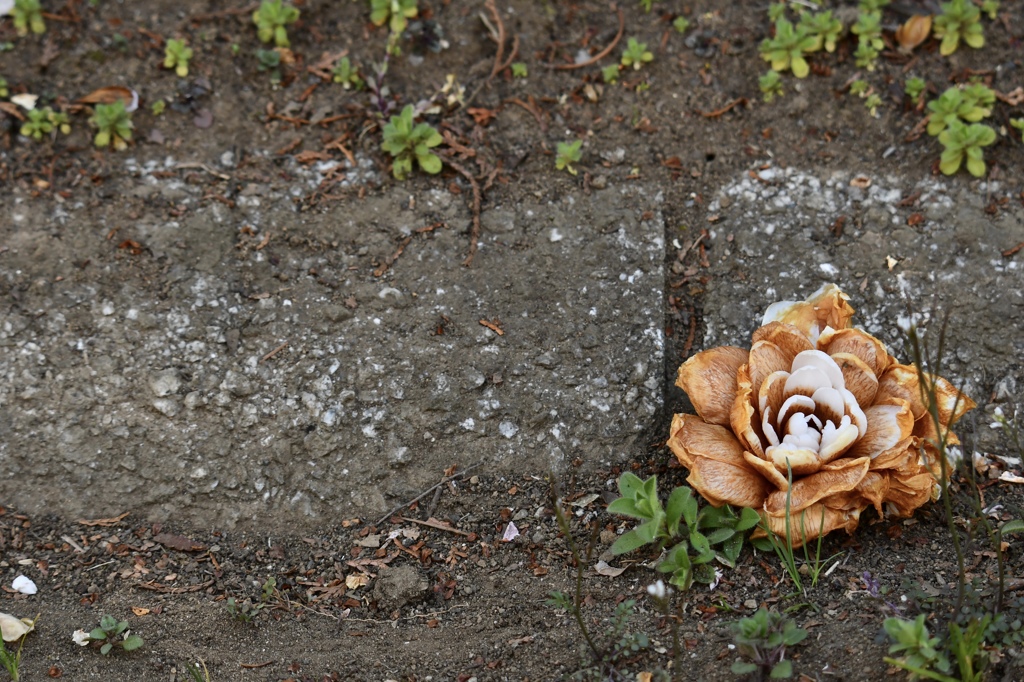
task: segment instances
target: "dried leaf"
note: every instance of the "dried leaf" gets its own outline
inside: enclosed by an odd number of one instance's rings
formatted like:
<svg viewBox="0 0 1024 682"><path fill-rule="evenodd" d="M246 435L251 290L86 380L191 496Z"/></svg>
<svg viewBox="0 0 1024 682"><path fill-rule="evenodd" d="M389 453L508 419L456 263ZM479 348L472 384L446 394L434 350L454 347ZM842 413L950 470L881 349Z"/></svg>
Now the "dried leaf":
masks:
<svg viewBox="0 0 1024 682"><path fill-rule="evenodd" d="M146 615L150 613L150 609L142 607L131 607L132 612L137 616L142 616Z"/></svg>
<svg viewBox="0 0 1024 682"><path fill-rule="evenodd" d="M197 551L206 550L205 546L186 537L169 533L161 533L154 536L153 540L165 546L165 547L179 551Z"/></svg>
<svg viewBox="0 0 1024 682"><path fill-rule="evenodd" d="M369 581L368 577L362 574L349 574L345 579L346 587L351 590L367 585Z"/></svg>
<svg viewBox="0 0 1024 682"><path fill-rule="evenodd" d="M79 103L88 104L111 104L119 100L124 102L127 112L133 112L138 108L139 98L137 92L132 89L121 86L108 86L96 90L83 97L78 100Z"/></svg>
<svg viewBox="0 0 1024 682"><path fill-rule="evenodd" d="M906 23L899 27L895 33L896 40L899 44L900 51L909 52L921 44L929 36L932 26L932 17L929 15L914 15L909 18Z"/></svg>
<svg viewBox="0 0 1024 682"><path fill-rule="evenodd" d="M126 512L115 517L105 518L90 520L79 519L77 522L82 525L91 526L102 526L107 527L116 525L128 516L130 512Z"/></svg>

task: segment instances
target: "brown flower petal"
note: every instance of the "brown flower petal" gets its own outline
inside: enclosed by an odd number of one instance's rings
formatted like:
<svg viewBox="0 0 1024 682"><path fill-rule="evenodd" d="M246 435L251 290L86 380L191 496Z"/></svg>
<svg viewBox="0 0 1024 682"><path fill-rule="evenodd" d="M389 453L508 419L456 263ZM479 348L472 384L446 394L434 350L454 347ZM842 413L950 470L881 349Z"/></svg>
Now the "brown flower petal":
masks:
<svg viewBox="0 0 1024 682"><path fill-rule="evenodd" d="M910 404L914 419L918 420L927 413L927 409L922 399L919 380L916 369L912 366L897 364L890 365L880 377L875 402L882 403L891 403L893 398L905 400Z"/></svg>
<svg viewBox="0 0 1024 682"><path fill-rule="evenodd" d="M799 547L807 542L841 528L852 534L859 522L860 509L855 509L847 511L831 508L823 504L816 504L809 507L800 514L794 514L790 516L791 543L794 548ZM762 518L766 520L773 533L781 537L786 537L786 517L762 514ZM754 539L767 536L764 530L759 527L750 536Z"/></svg>
<svg viewBox="0 0 1024 682"><path fill-rule="evenodd" d="M784 350L770 341L763 340L753 343L750 353L748 369L753 393L757 395L763 382L770 374L780 371L789 372L793 358Z"/></svg>
<svg viewBox="0 0 1024 682"><path fill-rule="evenodd" d="M718 507L724 504L759 509L763 504L770 490L770 486L764 478L748 468L735 466L711 459L701 457L694 460L687 482L714 506Z"/></svg>
<svg viewBox="0 0 1024 682"><path fill-rule="evenodd" d="M755 412L750 380L747 371L747 365L742 365L737 372L737 389L736 398L730 416L730 425L734 433L739 437L741 444L758 455L762 455L764 451L761 437L758 432L759 425L754 420Z"/></svg>
<svg viewBox="0 0 1024 682"><path fill-rule="evenodd" d="M810 339L815 340L827 325L835 329L845 329L848 325L855 311L848 303L849 297L834 284L826 284L804 301L798 302L783 302L772 304L765 313L763 324L766 325L773 321L777 321L793 325Z"/></svg>
<svg viewBox="0 0 1024 682"><path fill-rule="evenodd" d="M679 368L676 384L687 394L697 413L707 422L724 426L730 424L730 416L737 390L737 372L740 366L747 362L748 352L740 348L728 346L723 346L703 351L691 357Z"/></svg>
<svg viewBox="0 0 1024 682"><path fill-rule="evenodd" d="M768 448L767 454L772 463L781 475L788 477L790 470L794 477L810 475L818 471L822 464L815 451L807 448L793 448L786 445L782 445Z"/></svg>
<svg viewBox="0 0 1024 682"><path fill-rule="evenodd" d="M910 461L916 461L918 454L917 445L918 441L915 437L911 436L900 441L892 447L880 453L871 459L871 471L900 468Z"/></svg>
<svg viewBox="0 0 1024 682"><path fill-rule="evenodd" d="M838 352L831 355L832 359L836 362L843 374L846 389L852 393L861 407L873 405L878 390L879 380L870 366L855 354L844 352Z"/></svg>
<svg viewBox="0 0 1024 682"><path fill-rule="evenodd" d="M902 478L893 474L889 474L889 489L885 497L884 501L891 504L896 516L903 517L910 517L916 509L932 499L936 481L930 473L926 472L907 478Z"/></svg>
<svg viewBox="0 0 1024 682"><path fill-rule="evenodd" d="M869 471L862 480L856 487L854 491L862 496L868 502L873 505L880 517L884 516L884 513L882 504L889 490L889 476L882 472Z"/></svg>
<svg viewBox="0 0 1024 682"><path fill-rule="evenodd" d="M947 426L951 426L968 411L976 407L976 403L968 397L960 392L947 379L929 374L927 376L930 380L935 391L940 421Z"/></svg>
<svg viewBox="0 0 1024 682"><path fill-rule="evenodd" d="M787 475L780 473L772 463L749 452L744 452L743 456L746 462L764 476L777 490L786 491L789 487L788 479Z"/></svg>
<svg viewBox="0 0 1024 682"><path fill-rule="evenodd" d="M836 493L852 490L864 477L868 471L870 461L866 456L856 459L845 458L823 466L817 473L794 481L790 493L788 512L792 515ZM778 491L769 495L764 504L765 511L773 517L787 514L787 492Z"/></svg>
<svg viewBox="0 0 1024 682"><path fill-rule="evenodd" d="M914 425L913 416L908 402L900 399L898 404L874 405L865 409L864 413L867 419L867 432L847 453L849 457L876 457L894 447L901 441L910 436Z"/></svg>
<svg viewBox="0 0 1024 682"><path fill-rule="evenodd" d="M752 347L760 341L767 341L778 347L787 358L785 369L788 370L793 359L801 352L815 348L804 333L794 325L773 321L763 326L754 331L751 342Z"/></svg>
<svg viewBox="0 0 1024 682"><path fill-rule="evenodd" d="M929 15L913 15L902 25L896 30L895 35L900 51L909 53L927 39L931 31L932 25L932 17Z"/></svg>
<svg viewBox="0 0 1024 682"><path fill-rule="evenodd" d="M883 343L874 337L861 330L850 328L846 329L827 330L823 332L817 343L818 349L832 355L840 353L850 353L864 361L872 370L879 377L889 364L889 355Z"/></svg>
<svg viewBox="0 0 1024 682"><path fill-rule="evenodd" d="M721 426L706 423L695 415L676 414L673 419L670 438L668 444L680 463L689 469L697 458L708 458L743 468L749 468L743 457L744 450L734 434L728 429Z"/></svg>

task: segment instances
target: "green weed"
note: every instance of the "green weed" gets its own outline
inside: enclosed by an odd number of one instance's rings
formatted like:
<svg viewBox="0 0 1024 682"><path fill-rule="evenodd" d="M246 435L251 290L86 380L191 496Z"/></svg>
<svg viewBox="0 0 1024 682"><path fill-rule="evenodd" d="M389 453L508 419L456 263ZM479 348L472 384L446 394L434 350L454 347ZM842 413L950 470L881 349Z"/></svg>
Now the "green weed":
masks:
<svg viewBox="0 0 1024 682"><path fill-rule="evenodd" d="M784 94L781 77L777 71L773 70L769 70L759 78L758 84L763 96L764 101L767 103L773 102L774 98Z"/></svg>
<svg viewBox="0 0 1024 682"><path fill-rule="evenodd" d="M789 618L775 611L769 611L762 607L754 615L742 619L731 626L738 653L746 660L736 660L730 668L735 675L758 673L760 678L783 679L791 677L793 672L791 659L786 658L786 649L802 642L808 635L807 631L799 627Z"/></svg>
<svg viewBox="0 0 1024 682"><path fill-rule="evenodd" d="M413 124L414 110L413 105L407 105L398 116L392 116L383 129L382 149L390 153L394 159L392 170L395 178L403 181L413 169L413 160L425 173L438 174L442 168L442 160L429 150L441 144L443 140L441 136L436 130L426 123Z"/></svg>
<svg viewBox="0 0 1024 682"><path fill-rule="evenodd" d="M639 70L643 64L653 61L653 53L647 50L647 43L638 42L635 38L629 38L627 42L627 46L621 58L621 64L628 69L631 65L634 70Z"/></svg>
<svg viewBox="0 0 1024 682"><path fill-rule="evenodd" d="M93 115L88 122L98 129L93 141L96 147L112 146L116 151L121 151L127 148L127 144L132 138L133 123L131 113L127 111L123 101L119 100L109 104L97 104Z"/></svg>
<svg viewBox="0 0 1024 682"><path fill-rule="evenodd" d="M259 40L264 43L274 42L277 47L290 47L290 41L288 37L286 26L297 21L301 12L294 6L284 4L283 0L262 0L260 7L252 14L252 21L257 26Z"/></svg>
<svg viewBox="0 0 1024 682"><path fill-rule="evenodd" d="M940 169L943 174L950 175L955 173L965 161L968 172L975 177L984 177L986 170L983 148L996 142L996 133L991 127L978 123L966 124L955 121L938 136L939 141L944 147L940 160Z"/></svg>
<svg viewBox="0 0 1024 682"><path fill-rule="evenodd" d="M189 68L189 62L193 55L193 49L187 46L184 40L178 39L169 39L165 47L165 56L163 64L164 68L169 69L173 68L178 76L183 78L188 76Z"/></svg>
<svg viewBox="0 0 1024 682"><path fill-rule="evenodd" d="M130 633L128 629L129 625L127 621L119 621L114 617L106 614L101 617L99 625L88 633L88 641L101 642L100 651L102 655L109 655L115 648L119 648L126 652L130 652L139 648L144 644L144 640L138 635Z"/></svg>
<svg viewBox="0 0 1024 682"><path fill-rule="evenodd" d="M795 26L783 16L775 21L775 38L765 38L759 47L762 59L771 63L771 69L777 72L791 70L797 78L805 78L809 73L809 66L804 57L805 53L812 52L816 43L816 38L808 34L806 27L802 26Z"/></svg>
<svg viewBox="0 0 1024 682"><path fill-rule="evenodd" d="M953 0L941 5L942 13L935 18L933 24L933 32L936 37L941 38L940 53L945 56L952 54L956 51L961 40L972 48L981 48L985 42L983 28L980 21L980 9L968 0Z"/></svg>
<svg viewBox="0 0 1024 682"><path fill-rule="evenodd" d="M401 34L408 25L408 19L416 17L418 13L417 0L371 0L371 22L380 27L389 22L389 28L392 34Z"/></svg>
<svg viewBox="0 0 1024 682"><path fill-rule="evenodd" d="M340 59L335 66L332 72L333 82L341 84L345 90L351 89L360 90L365 86L365 83L358 73L358 68L353 66L349 58L346 56Z"/></svg>
<svg viewBox="0 0 1024 682"><path fill-rule="evenodd" d="M13 15L15 30L19 36L26 36L30 29L33 34L41 34L45 32L46 28L39 0L15 0L14 6L10 13Z"/></svg>

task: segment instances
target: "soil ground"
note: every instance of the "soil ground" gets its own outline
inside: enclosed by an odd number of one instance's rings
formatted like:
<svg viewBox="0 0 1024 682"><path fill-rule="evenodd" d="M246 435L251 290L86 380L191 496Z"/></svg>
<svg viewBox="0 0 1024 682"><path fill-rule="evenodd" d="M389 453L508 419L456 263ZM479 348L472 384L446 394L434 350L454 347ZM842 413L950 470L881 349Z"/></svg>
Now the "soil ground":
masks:
<svg viewBox="0 0 1024 682"><path fill-rule="evenodd" d="M553 515L552 478L569 506L574 542L591 549L583 571L584 619L601 634L619 602L637 600L629 630L648 634L652 647L614 662L622 680L670 666L670 624L645 597L656 555L639 553L611 561L627 570L612 578L591 569L627 523L604 512L620 472L657 473L664 490L686 479L663 445L672 413L692 409L674 383L676 366L697 349L728 343L744 346L769 302L803 297L828 280L851 292L858 322L903 355L895 320L908 311L952 313L945 370L980 405L959 429L965 450L996 464L982 474L984 503L995 519L1022 518L1022 487L997 476L1022 471L1003 433L988 426L996 405L1009 415L1020 405L1022 288L1019 245L1024 242L1024 146L1004 133L986 150L987 178L938 175L939 143L914 131L923 116L902 95L906 76L924 77L935 97L951 83L979 77L1003 95L991 122L1006 129L1022 108L1010 95L1021 83L1022 3L1006 1L982 48L942 57L933 38L907 57L894 49L891 32L909 12L932 9L929 3L899 2L884 15L889 46L869 80L884 102L876 119L846 89L855 76L851 40L812 60L812 75L799 83L787 74L781 99L761 103L759 42L770 32L765 6L757 3L655 3L651 14L634 5L512 1L498 6L507 56L515 37L528 78L493 71L496 47L480 14L497 23L481 2L419 3L428 24L415 25L385 78L395 106L428 100L453 73L470 100L425 117L449 136L449 164L441 175L392 180L371 97L323 80L307 67L342 49L369 75L387 40L362 3L304 2L279 87L257 68L252 8L215 2L46 3L48 32L18 39L9 19L0 24L0 73L12 87L65 105L102 86L131 86L143 97L129 151L94 150L84 112L74 117L72 135L38 144L19 136L13 114L0 121L0 530L0 611L42 618L24 647L23 679L185 680L184 663L205 660L212 680L550 680L573 674L591 659L570 615L544 604L550 590L574 590L574 556ZM929 504L910 520L882 520L867 512L855 536L830 535L821 552L839 559L806 597L794 598L777 558L748 551L713 591L699 585L675 598L682 652L677 679L732 679L729 623L763 605L789 609L811 636L792 656L803 679L888 680L882 620L891 613L944 612L957 569L941 506ZM105 657L70 641L74 629L94 627L103 613L125 619L147 642L135 653ZM617 59L629 36L648 43L654 61L605 85L598 70ZM160 69L162 39L181 35L197 50L188 79ZM1020 645L994 652L991 679L1021 679ZM1010 541L1008 612L1022 611L1020 541ZM584 140L578 176L555 170L556 144ZM609 58L578 70L552 69L616 40L621 15L623 37ZM972 544L967 556L972 576L989 581L997 565L988 547ZM474 193L468 174L481 190L479 247L470 264ZM261 608L249 622L230 616L227 598ZM40 585L31 598L7 589L19 573ZM961 485L953 507L961 520L971 517ZM694 25L682 36L670 24L678 12ZM169 105L158 117L148 107L159 98Z"/></svg>

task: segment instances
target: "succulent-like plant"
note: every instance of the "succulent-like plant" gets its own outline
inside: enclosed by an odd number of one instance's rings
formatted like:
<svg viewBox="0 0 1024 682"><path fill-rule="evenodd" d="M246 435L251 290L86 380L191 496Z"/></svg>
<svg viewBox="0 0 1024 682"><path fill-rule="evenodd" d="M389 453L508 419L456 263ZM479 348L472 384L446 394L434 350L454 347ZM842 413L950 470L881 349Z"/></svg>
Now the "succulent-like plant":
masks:
<svg viewBox="0 0 1024 682"><path fill-rule="evenodd" d="M919 102L927 87L927 83L924 79L917 77L911 77L906 82L904 92L914 103Z"/></svg>
<svg viewBox="0 0 1024 682"><path fill-rule="evenodd" d="M941 38L940 54L947 56L955 52L962 40L969 46L973 48L981 48L985 42L982 26L980 22L980 9L968 0L953 0L941 5L942 13L934 19L934 36Z"/></svg>
<svg viewBox="0 0 1024 682"><path fill-rule="evenodd" d="M252 20L257 27L260 41L266 43L273 41L277 47L290 47L290 41L287 34L286 26L298 20L300 12L295 6L284 4L283 0L262 0L260 7L253 13Z"/></svg>
<svg viewBox="0 0 1024 682"><path fill-rule="evenodd" d="M996 133L991 127L979 123L965 124L957 120L948 126L938 137L939 141L945 148L940 159L940 170L947 175L955 173L966 159L967 172L976 177L983 177L986 171L986 166L983 156L983 147L993 144L996 139Z"/></svg>
<svg viewBox="0 0 1024 682"><path fill-rule="evenodd" d="M41 109L33 109L28 112L26 121L19 131L21 135L40 141L46 136L58 130L65 135L70 133L69 117L66 113L53 111L49 106Z"/></svg>
<svg viewBox="0 0 1024 682"><path fill-rule="evenodd" d="M8 84L7 80L0 76L0 97L6 97L9 95Z"/></svg>
<svg viewBox="0 0 1024 682"><path fill-rule="evenodd" d="M165 47L165 56L163 64L164 68L170 69L173 68L178 76L183 78L188 76L189 68L189 62L193 55L193 49L187 46L183 39L169 39Z"/></svg>
<svg viewBox="0 0 1024 682"><path fill-rule="evenodd" d="M378 26L389 23L389 28L392 33L399 34L404 31L408 23L408 19L416 17L418 13L417 0L371 0L371 22Z"/></svg>
<svg viewBox="0 0 1024 682"><path fill-rule="evenodd" d="M105 147L111 144L115 150L120 151L127 148L127 142L131 140L134 125L123 101L119 100L109 104L97 103L94 114L88 121L98 129L94 139L94 144L98 147Z"/></svg>
<svg viewBox="0 0 1024 682"><path fill-rule="evenodd" d="M949 661L940 648L940 638L931 636L925 624L926 614L922 614L912 621L899 618L887 618L883 624L885 631L893 641L889 648L889 654L904 654L901 663L919 670L937 671L948 674L951 670Z"/></svg>
<svg viewBox="0 0 1024 682"><path fill-rule="evenodd" d="M392 116L389 122L384 126L382 148L394 157L392 170L395 178L403 181L413 169L413 160L424 171L430 174L438 174L442 168L442 160L429 150L441 144L443 140L440 134L432 127L425 123L414 124L414 107L408 104L398 116Z"/></svg>
<svg viewBox="0 0 1024 682"><path fill-rule="evenodd" d="M745 660L736 660L731 667L733 674L742 675L758 673L760 678L783 679L793 676L792 663L786 656L786 649L802 642L808 635L807 631L797 626L793 620L775 611L769 611L762 607L754 615L740 620L732 625L737 651Z"/></svg>
<svg viewBox="0 0 1024 682"><path fill-rule="evenodd" d="M19 36L26 36L30 29L33 34L41 34L45 32L46 28L42 15L42 11L39 0L14 0L14 5L11 11L14 19L14 23L16 31Z"/></svg>
<svg viewBox="0 0 1024 682"><path fill-rule="evenodd" d="M758 78L759 87L763 95L763 98L766 103L772 102L775 97L783 95L782 81L779 73L774 70L770 70Z"/></svg>
<svg viewBox="0 0 1024 682"><path fill-rule="evenodd" d="M938 135L955 121L975 123L992 114L990 106L994 101L994 92L983 85L978 84L962 90L955 87L949 88L938 98L928 103L928 108L931 113L927 130L928 134L934 136Z"/></svg>
<svg viewBox="0 0 1024 682"><path fill-rule="evenodd" d="M812 36L815 42L812 51L817 51L823 49L830 53L834 52L838 40L843 30L842 22L838 19L833 17L832 10L813 13L801 12L799 25L804 27L808 35Z"/></svg>
<svg viewBox="0 0 1024 682"><path fill-rule="evenodd" d="M605 83L613 84L617 82L619 77L620 68L620 64L610 64L610 65L603 67L601 71L602 78Z"/></svg>
<svg viewBox="0 0 1024 682"><path fill-rule="evenodd" d="M621 64L627 68L632 66L634 70L639 70L643 64L653 61L653 53L647 50L647 44L639 41L632 37L628 39L627 46L621 58Z"/></svg>
<svg viewBox="0 0 1024 682"><path fill-rule="evenodd" d="M280 83L281 79L281 73L280 69L281 63L281 53L275 49L266 50L262 48L256 51L258 63L258 70L262 72L268 72L270 75L270 80L273 85Z"/></svg>
<svg viewBox="0 0 1024 682"><path fill-rule="evenodd" d="M805 78L809 73L809 66L803 55L813 51L816 41L814 36L808 35L806 27L799 25L795 27L791 22L781 17L775 22L775 37L763 40L760 46L760 52L763 59L770 62L772 70L779 72L790 69L797 78Z"/></svg>
<svg viewBox="0 0 1024 682"><path fill-rule="evenodd" d="M674 19L672 24L674 29L679 33L684 33L690 28L691 22L685 17L680 15Z"/></svg>
<svg viewBox="0 0 1024 682"><path fill-rule="evenodd" d="M349 58L346 56L340 59L335 66L332 72L334 83L341 83L345 90L350 89L360 90L365 84L358 72L358 68L353 66Z"/></svg>
<svg viewBox="0 0 1024 682"><path fill-rule="evenodd" d="M1020 118L1010 118L1010 126L1016 129L1021 136L1022 141L1024 141L1024 117Z"/></svg>

